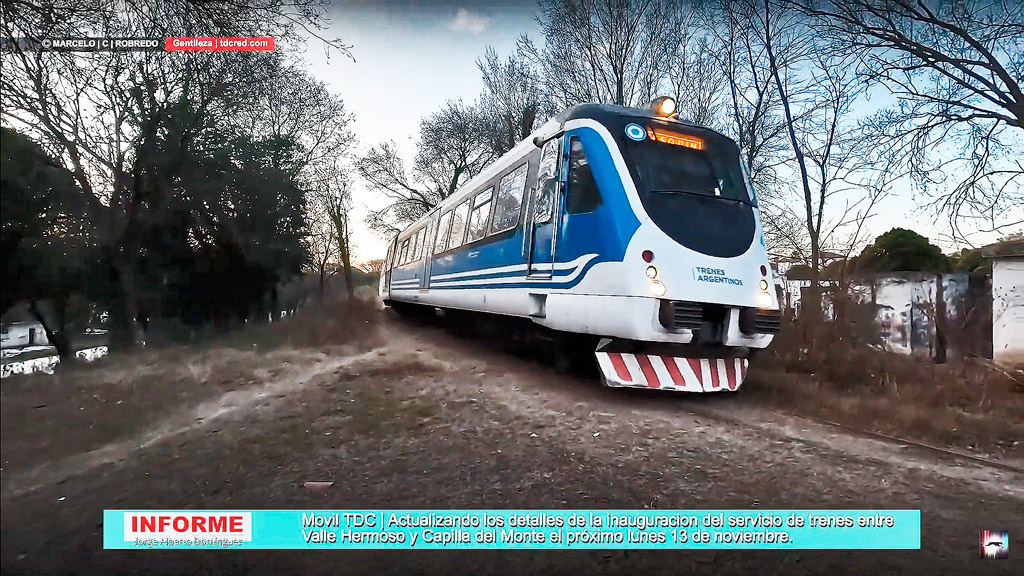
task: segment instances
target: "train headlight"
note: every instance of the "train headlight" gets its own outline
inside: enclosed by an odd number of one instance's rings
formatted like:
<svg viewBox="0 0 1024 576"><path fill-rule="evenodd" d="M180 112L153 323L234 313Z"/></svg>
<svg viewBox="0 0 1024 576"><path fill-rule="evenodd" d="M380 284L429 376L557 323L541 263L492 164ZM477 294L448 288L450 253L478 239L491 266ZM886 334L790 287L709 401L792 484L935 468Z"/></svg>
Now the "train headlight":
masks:
<svg viewBox="0 0 1024 576"><path fill-rule="evenodd" d="M658 271L656 267L652 266L648 266L645 272L647 277L651 279L656 279L658 275Z"/></svg>
<svg viewBox="0 0 1024 576"><path fill-rule="evenodd" d="M765 279L761 279L759 283L760 289L763 291L767 291L769 286L767 281Z"/></svg>
<svg viewBox="0 0 1024 576"><path fill-rule="evenodd" d="M764 309L768 309L772 308L773 304L773 300L771 296L768 292L761 292L758 297L758 303L760 307Z"/></svg>
<svg viewBox="0 0 1024 576"><path fill-rule="evenodd" d="M676 102L670 97L662 97L653 101L651 107L656 114L666 117L671 116L676 110Z"/></svg>
<svg viewBox="0 0 1024 576"><path fill-rule="evenodd" d="M665 295L666 291L665 285L661 282L657 280L653 280L650 284L650 290L655 297L661 297Z"/></svg>

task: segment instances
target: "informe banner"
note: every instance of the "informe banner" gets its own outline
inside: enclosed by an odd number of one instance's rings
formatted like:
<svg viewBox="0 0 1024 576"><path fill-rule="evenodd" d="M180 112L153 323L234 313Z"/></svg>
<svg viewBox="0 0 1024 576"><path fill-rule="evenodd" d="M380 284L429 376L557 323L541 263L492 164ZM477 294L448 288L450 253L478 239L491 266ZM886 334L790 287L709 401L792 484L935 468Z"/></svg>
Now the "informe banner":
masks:
<svg viewBox="0 0 1024 576"><path fill-rule="evenodd" d="M205 548L282 549L652 549L920 549L920 510L435 510L105 510L103 534L105 549L201 549Z"/></svg>

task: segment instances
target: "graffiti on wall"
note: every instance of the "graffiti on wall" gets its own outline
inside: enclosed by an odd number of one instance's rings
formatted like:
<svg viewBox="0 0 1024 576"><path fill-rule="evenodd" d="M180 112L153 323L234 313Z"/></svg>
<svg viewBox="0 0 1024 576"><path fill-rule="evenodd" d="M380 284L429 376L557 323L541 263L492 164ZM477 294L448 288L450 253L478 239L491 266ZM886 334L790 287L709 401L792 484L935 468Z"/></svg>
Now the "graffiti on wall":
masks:
<svg viewBox="0 0 1024 576"><path fill-rule="evenodd" d="M881 333L882 347L894 353L934 356L935 352L936 334L936 319L943 310L947 320L955 320L964 312L969 294L969 280L966 274L891 273L860 278L850 283L849 294L852 300L860 304L873 304L875 308L875 318ZM780 286L784 294L780 301L795 314L799 313L806 289L811 283L805 280L788 280L782 277ZM834 321L834 307L826 294L822 302L823 315L827 321ZM940 278L941 282L942 306L937 301Z"/></svg>

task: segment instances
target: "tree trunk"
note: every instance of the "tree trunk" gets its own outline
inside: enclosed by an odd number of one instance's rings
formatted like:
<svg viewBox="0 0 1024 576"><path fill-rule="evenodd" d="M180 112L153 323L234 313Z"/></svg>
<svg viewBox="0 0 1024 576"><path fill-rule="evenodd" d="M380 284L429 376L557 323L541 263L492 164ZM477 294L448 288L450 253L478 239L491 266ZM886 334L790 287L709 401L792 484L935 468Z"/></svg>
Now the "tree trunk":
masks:
<svg viewBox="0 0 1024 576"><path fill-rule="evenodd" d="M62 362L73 361L75 357L75 352L66 331L62 329L54 330L52 323L47 321L44 314L39 310L37 301L34 300L30 303L29 310L32 315L40 324L46 334L48 342L56 349L58 355Z"/></svg>
<svg viewBox="0 0 1024 576"><path fill-rule="evenodd" d="M325 266L321 265L319 268L318 298L318 301L322 302L324 298L325 288Z"/></svg>
<svg viewBox="0 0 1024 576"><path fill-rule="evenodd" d="M521 126L521 131L520 140L523 140L529 137L533 130L533 125L536 118L536 106L531 105L524 111Z"/></svg>
<svg viewBox="0 0 1024 576"><path fill-rule="evenodd" d="M936 299L934 324L935 330L935 347L934 362L937 364L944 364L947 360L947 343L945 330L945 326L947 318L943 281L943 276L941 273L936 275Z"/></svg>
<svg viewBox="0 0 1024 576"><path fill-rule="evenodd" d="M789 96L781 80L780 68L775 56L769 24L771 22L770 3L766 0L764 17L765 33L765 46L771 70L783 109L786 129L797 161L805 203L806 224L811 244L811 286L813 294L812 302L803 302L801 312L807 320L820 321L822 307L820 285L820 225L815 227L813 215L813 201L807 167L803 151L795 132L795 123L792 113ZM813 320L807 316L808 313L816 315Z"/></svg>
<svg viewBox="0 0 1024 576"><path fill-rule="evenodd" d="M112 271L116 278L118 290L111 313L110 341L111 347L128 348L133 348L143 341L144 336L137 321L139 312L133 266L120 257L114 257L111 262Z"/></svg>
<svg viewBox="0 0 1024 576"><path fill-rule="evenodd" d="M351 260L350 240L350 236L348 228L348 213L340 206L330 214L335 230L335 236L338 244L339 254L341 258L346 287L347 299L351 301L354 297L354 290Z"/></svg>
<svg viewBox="0 0 1024 576"><path fill-rule="evenodd" d="M343 253L343 265L347 295L347 299L351 301L354 297L354 290L352 269L349 251L347 245Z"/></svg>

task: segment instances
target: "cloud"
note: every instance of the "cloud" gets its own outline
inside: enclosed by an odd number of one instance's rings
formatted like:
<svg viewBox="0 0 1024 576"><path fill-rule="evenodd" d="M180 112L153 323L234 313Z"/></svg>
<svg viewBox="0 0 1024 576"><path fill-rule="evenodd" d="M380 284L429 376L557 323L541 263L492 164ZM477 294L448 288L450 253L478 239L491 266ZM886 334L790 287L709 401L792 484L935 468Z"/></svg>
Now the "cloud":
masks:
<svg viewBox="0 0 1024 576"><path fill-rule="evenodd" d="M466 32L473 35L478 35L484 32L487 28L489 24L489 18L471 12L461 7L457 12L449 27L452 31L459 32Z"/></svg>

